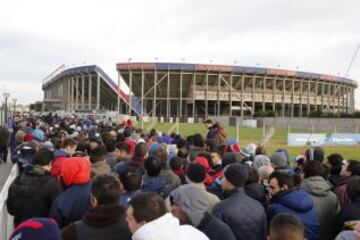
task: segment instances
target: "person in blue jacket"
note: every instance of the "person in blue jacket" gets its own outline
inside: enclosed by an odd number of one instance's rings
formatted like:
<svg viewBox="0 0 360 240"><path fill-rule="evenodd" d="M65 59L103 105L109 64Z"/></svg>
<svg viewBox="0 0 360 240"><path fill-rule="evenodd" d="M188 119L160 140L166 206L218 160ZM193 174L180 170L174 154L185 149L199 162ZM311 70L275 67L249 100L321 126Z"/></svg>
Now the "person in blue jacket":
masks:
<svg viewBox="0 0 360 240"><path fill-rule="evenodd" d="M273 217L281 213L286 213L291 214L299 218L303 225L304 225L306 237L309 240L314 240L318 239L319 234L320 226L315 206L311 198L308 193L303 190L294 187L294 182L293 175L286 172L276 171L269 176L269 190L272 197L270 201L270 205L267 211L268 223L270 223Z"/></svg>

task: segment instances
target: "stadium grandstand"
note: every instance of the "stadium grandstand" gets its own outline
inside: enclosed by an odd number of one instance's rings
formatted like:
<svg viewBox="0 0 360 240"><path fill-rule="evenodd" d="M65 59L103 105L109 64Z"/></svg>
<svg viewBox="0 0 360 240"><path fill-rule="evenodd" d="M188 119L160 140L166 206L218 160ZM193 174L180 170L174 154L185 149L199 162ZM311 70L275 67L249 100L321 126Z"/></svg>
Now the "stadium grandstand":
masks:
<svg viewBox="0 0 360 240"><path fill-rule="evenodd" d="M354 109L354 91L357 87L357 82L351 79L323 74L268 68L221 65L174 63L117 63L118 78L124 80L130 90L126 92L120 90L117 84L99 67L94 65L63 69L59 69L47 77L43 82L44 98L44 108L49 111L60 110L71 112L80 110L117 111L130 115L161 117L168 119L176 116L181 119L190 118L206 118L210 116L250 116L262 111L273 111L279 116L287 116L296 117L309 116L311 112L319 110L326 112L341 112L352 113Z"/></svg>

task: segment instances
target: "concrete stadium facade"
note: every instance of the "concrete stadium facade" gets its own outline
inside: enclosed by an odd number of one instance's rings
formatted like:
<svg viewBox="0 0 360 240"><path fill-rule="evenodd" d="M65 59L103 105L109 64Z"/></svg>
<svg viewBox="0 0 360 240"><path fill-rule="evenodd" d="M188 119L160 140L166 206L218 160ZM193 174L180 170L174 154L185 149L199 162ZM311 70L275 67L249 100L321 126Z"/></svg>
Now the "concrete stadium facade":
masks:
<svg viewBox="0 0 360 240"><path fill-rule="evenodd" d="M342 78L328 75L278 69L221 65L195 64L163 63L118 63L117 68L120 77L124 79L133 94L137 97L142 109L142 115L173 117L190 117L227 116L241 116L252 115L256 112L263 111L274 111L279 116L287 116L296 117L309 116L310 112L318 110L333 112L345 112L350 113L354 111L354 91L357 86L356 81L346 78Z"/></svg>
<svg viewBox="0 0 360 240"><path fill-rule="evenodd" d="M125 94L111 78L99 67L95 65L70 68L59 68L45 79L42 88L44 92L44 110L50 111L61 110L68 112L73 112L78 110L117 111L124 114L151 117L163 117L167 119L177 117L181 119L192 118L206 118L210 116L248 116L261 111L274 111L279 116L299 117L309 116L312 111L320 110L324 111L353 113L354 109L354 90L358 87L355 80L322 74L267 68L201 64L167 63L117 63L118 79L123 79L129 87L130 94Z"/></svg>

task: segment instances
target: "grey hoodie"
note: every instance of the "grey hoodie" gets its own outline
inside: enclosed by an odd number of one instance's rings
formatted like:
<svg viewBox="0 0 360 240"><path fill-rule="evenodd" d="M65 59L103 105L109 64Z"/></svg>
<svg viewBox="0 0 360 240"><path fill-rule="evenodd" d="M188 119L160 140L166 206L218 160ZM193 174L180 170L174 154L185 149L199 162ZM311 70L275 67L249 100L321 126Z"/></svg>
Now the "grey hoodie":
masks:
<svg viewBox="0 0 360 240"><path fill-rule="evenodd" d="M331 190L330 185L320 176L313 176L303 180L301 184L301 188L305 190L305 191L309 193L315 205L320 224L320 231L319 240L325 239L331 239L331 230L334 224L335 218L337 211L338 204L338 200L335 194Z"/></svg>

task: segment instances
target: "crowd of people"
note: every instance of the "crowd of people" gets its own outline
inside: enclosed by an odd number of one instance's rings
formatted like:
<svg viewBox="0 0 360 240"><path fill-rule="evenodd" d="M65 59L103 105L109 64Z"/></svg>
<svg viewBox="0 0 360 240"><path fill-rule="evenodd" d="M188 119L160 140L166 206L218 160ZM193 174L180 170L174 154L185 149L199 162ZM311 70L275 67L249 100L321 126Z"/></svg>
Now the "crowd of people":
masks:
<svg viewBox="0 0 360 240"><path fill-rule="evenodd" d="M19 167L19 175L9 187L6 204L8 213L14 217L14 230L9 240L30 239L39 240L76 239L80 240L103 239L163 240L167 239L254 240L268 239L277 240L293 239L325 240L334 239L341 240L360 239L360 161L346 160L338 153L325 154L321 147L311 147L299 156L291 157L285 148L269 153L264 145L250 144L246 146L228 138L224 128L210 120L203 122L208 131L206 138L198 133L184 137L177 134L162 134L153 129L149 133L135 127L130 119L117 123L72 117L61 117L51 115L43 117L29 117L17 116L0 129L0 151L3 161L7 161L7 149L10 144L11 161Z"/></svg>

